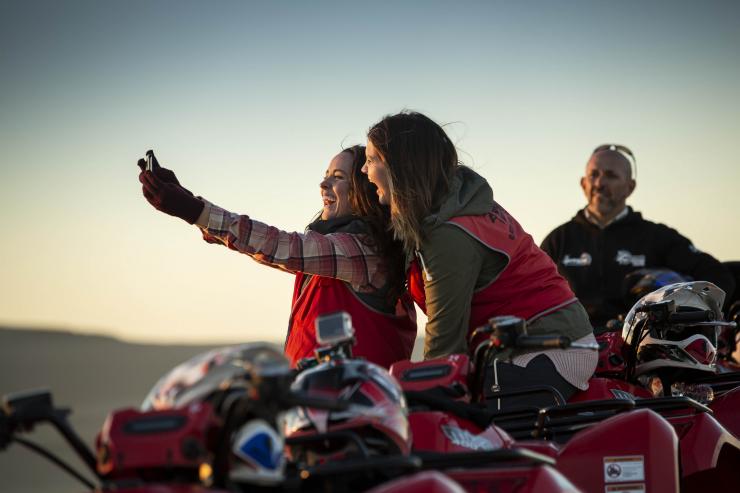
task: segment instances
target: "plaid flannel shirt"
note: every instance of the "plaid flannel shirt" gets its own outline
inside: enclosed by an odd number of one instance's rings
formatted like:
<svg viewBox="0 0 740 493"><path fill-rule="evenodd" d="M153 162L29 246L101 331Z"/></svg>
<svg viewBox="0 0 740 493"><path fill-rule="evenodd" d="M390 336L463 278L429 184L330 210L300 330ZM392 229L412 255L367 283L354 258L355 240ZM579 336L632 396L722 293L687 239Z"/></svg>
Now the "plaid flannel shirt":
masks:
<svg viewBox="0 0 740 493"><path fill-rule="evenodd" d="M308 274L334 278L348 282L355 291L364 292L374 291L383 287L387 279L387 275L384 264L373 248L365 244L363 235L344 233L334 233L325 235L312 231L304 233L293 232L289 233L242 215L230 212L204 201L207 208L204 212L208 225L198 224L202 231L204 240L210 243L220 243L235 251L248 255L260 263L292 273L301 272Z"/></svg>

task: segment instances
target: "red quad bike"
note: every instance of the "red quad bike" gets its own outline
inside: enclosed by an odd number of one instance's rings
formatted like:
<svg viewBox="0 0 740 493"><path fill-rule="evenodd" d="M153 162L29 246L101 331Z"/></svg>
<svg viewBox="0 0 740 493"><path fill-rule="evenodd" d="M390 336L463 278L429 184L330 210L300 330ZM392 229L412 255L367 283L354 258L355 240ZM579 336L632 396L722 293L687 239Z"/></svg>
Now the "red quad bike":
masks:
<svg viewBox="0 0 740 493"><path fill-rule="evenodd" d="M402 474L411 464L425 471L440 471L470 492L486 491L509 492L575 492L579 490L553 467L555 462L553 456L517 446L508 433L481 421L485 416L465 402L467 369L467 356L451 357L440 365L420 365L406 374L406 394L385 369L363 360L352 358L353 331L349 316L342 312L318 318L317 333L320 342L327 346L317 351L317 360L301 362L302 371L293 383L293 391L316 398L350 402L345 411L326 411L302 405L287 412L285 433L290 459L299 465L307 478L324 476L372 464L380 464L379 470L394 475ZM430 395L430 399L445 409L407 408L406 397L413 393L414 385L431 380L445 382L455 397ZM402 491L423 491L409 487Z"/></svg>
<svg viewBox="0 0 740 493"><path fill-rule="evenodd" d="M723 321L721 309L725 295L722 290L707 282L688 282L675 272L659 269L641 269L627 276L625 282L628 293L625 298L634 302L634 307L625 319L613 320L597 337L600 347L599 362L588 392L577 396L576 400L684 395L706 405L712 410L714 418L736 438L740 438L740 366L738 362L740 300L729 308L727 321ZM628 382L631 386L623 393L618 389Z"/></svg>
<svg viewBox="0 0 740 493"><path fill-rule="evenodd" d="M712 409L688 396L702 387L675 379L675 371L680 368L683 378L697 373L695 365L679 366L682 353L694 354L691 361L698 362L703 351L711 353L712 349L701 340L702 335L717 334L717 309L711 322L698 322L697 307L703 306L699 301L689 302L699 292L704 304L717 294L710 289L704 291L707 283L689 283L692 287L670 288L634 308L634 313L642 315L626 318L625 329L643 327L633 341L640 341L639 359L641 375L661 369L665 365L655 363L655 359L674 362L673 379L669 381L670 372L661 372L665 388L675 391L666 395L657 391L657 380L624 379L624 368L633 365L629 351L613 351L619 341L613 334L601 341L599 376L591 379L588 391L577 394L566 404L555 389L549 388L555 405L544 408L524 408L492 413L493 422L516 439L518 444L556 457L558 470L583 491L676 491L679 485L683 491L697 491L708 486L723 487L736 481L734 472L740 465L740 443L722 424L738 417L735 389L728 391L712 403ZM487 326L477 330L470 339L487 332L489 339L478 345L469 368L461 355L414 364L406 362L397 363L391 370L405 388L469 388L459 399L481 405L485 400L482 386L486 363L508 348L567 347L571 344L566 338L548 338L527 336L525 322L514 318L493 318ZM673 298L674 304L668 311L672 329L641 322L652 318L667 305L645 308L663 297ZM532 388L506 393L495 393L495 399L508 395L539 392L547 389ZM699 333L676 333L677 326L692 326ZM716 307L722 304L721 299L710 304ZM652 382L652 393L644 386ZM718 378L713 372L707 380Z"/></svg>
<svg viewBox="0 0 740 493"><path fill-rule="evenodd" d="M680 439L682 482L685 490L696 490L712 486L725 487L735 481L740 460L740 372L730 371L727 364L717 365L718 336L723 336L734 343L737 323L723 321L721 309L725 294L710 282L696 281L667 285L641 298L626 316L620 332L610 331L599 335L600 357L596 372L588 390L575 396L571 401L584 402L596 399L617 399L634 400L636 407L650 407L659 412L673 425ZM730 358L730 344L725 340L725 362ZM686 401L686 406L672 406L682 400Z"/></svg>
<svg viewBox="0 0 740 493"><path fill-rule="evenodd" d="M85 490L100 493L206 493L256 491L347 491L341 471L329 482L305 482L306 470L286 461L280 423L284 412L298 405L338 412L348 409L348 403L338 400L329 401L289 390L295 374L282 354L267 344L256 343L221 349L198 356L174 369L158 382L140 409L126 409L110 413L98 437L94 453L71 427L67 419L70 410L55 407L49 391L34 391L5 396L0 413L0 451L12 444L23 446L41 455L77 479ZM89 468L85 473L76 470L44 448L21 436L40 424L52 424ZM449 478L436 472L418 473L417 468L410 468L410 474L400 480L375 486L374 493L390 493L405 487L407 491L459 492L463 490ZM375 483L366 482L361 489L371 488Z"/></svg>
<svg viewBox="0 0 740 493"><path fill-rule="evenodd" d="M581 491L594 493L677 492L679 485L678 441L675 431L665 419L651 409L635 409L634 401L610 401L567 404L555 388L542 386L494 394L497 398L546 392L553 397L553 405L544 409L537 407L513 408L509 411L489 411L482 397L483 371L476 371L498 354L516 348L544 349L570 347L571 343L566 337L526 336L526 322L515 317L497 317L471 334L471 340L486 339L477 346L472 363L467 355L457 355L416 363L406 361L393 364L391 372L400 382L411 404L410 418L414 435L414 453L424 456L422 450L434 453L456 450L496 447L537 452L556 461L556 469ZM445 471L470 491L481 491L481 483L475 481L472 467L468 470L461 470L459 476ZM500 437L497 442L490 439L492 429Z"/></svg>

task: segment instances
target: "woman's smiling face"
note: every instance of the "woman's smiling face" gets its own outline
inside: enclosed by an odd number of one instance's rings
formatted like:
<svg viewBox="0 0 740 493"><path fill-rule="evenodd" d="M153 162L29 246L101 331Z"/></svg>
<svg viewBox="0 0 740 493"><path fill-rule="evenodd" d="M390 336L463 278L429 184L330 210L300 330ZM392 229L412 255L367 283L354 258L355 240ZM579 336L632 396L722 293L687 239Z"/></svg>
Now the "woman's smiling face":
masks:
<svg viewBox="0 0 740 493"><path fill-rule="evenodd" d="M366 161L362 169L363 173L367 174L368 180L376 186L379 203L383 205L391 205L391 195L388 177L388 170L381 154L375 147L372 142L368 138L366 150Z"/></svg>
<svg viewBox="0 0 740 493"><path fill-rule="evenodd" d="M353 162L352 154L348 152L341 152L332 159L326 172L324 178L320 183L321 194L323 202L323 208L321 214L321 220L327 220L352 214L352 211L349 195Z"/></svg>

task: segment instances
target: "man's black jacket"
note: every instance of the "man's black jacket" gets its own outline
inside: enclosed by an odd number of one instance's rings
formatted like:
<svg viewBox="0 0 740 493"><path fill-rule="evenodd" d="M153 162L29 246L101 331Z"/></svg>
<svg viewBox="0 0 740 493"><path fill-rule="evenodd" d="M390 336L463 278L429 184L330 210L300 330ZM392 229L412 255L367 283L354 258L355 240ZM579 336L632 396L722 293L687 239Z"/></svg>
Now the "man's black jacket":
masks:
<svg viewBox="0 0 740 493"><path fill-rule="evenodd" d="M576 295L586 308L595 327L603 326L608 320L628 311L623 284L626 274L641 268L666 268L697 280L709 281L726 291L728 300L736 287L732 276L720 262L710 255L697 250L689 240L670 227L643 219L639 212L633 212L630 207L627 215L602 229L587 220L582 209L570 221L553 230L543 241L541 247L556 263L559 271L569 282Z"/></svg>

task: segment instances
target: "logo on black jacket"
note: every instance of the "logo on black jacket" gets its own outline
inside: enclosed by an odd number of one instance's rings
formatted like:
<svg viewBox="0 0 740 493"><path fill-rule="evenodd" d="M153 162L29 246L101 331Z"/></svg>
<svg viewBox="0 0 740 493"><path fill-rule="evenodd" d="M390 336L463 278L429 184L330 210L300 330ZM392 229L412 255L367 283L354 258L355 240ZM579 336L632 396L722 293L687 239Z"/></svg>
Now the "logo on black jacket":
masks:
<svg viewBox="0 0 740 493"><path fill-rule="evenodd" d="M630 265L634 267L644 267L646 262L645 255L637 255L633 254L627 250L618 250L615 259L619 265L626 266Z"/></svg>
<svg viewBox="0 0 740 493"><path fill-rule="evenodd" d="M585 252L578 257L572 257L566 254L564 258L560 261L564 266L575 267L581 266L582 267L591 265L592 261L592 257L589 253Z"/></svg>

